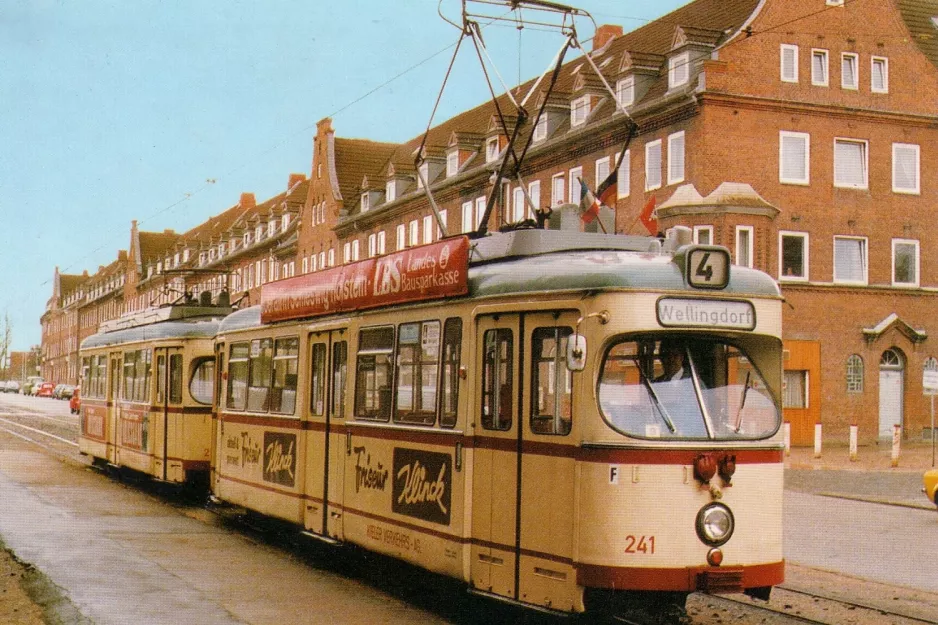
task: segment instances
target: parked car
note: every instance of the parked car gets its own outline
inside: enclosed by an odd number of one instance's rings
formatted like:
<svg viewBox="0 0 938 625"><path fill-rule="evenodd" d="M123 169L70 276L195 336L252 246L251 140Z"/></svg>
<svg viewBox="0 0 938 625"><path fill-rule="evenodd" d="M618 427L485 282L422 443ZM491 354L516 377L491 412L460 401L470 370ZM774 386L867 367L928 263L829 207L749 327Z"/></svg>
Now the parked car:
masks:
<svg viewBox="0 0 938 625"><path fill-rule="evenodd" d="M70 412L73 414L80 414L80 387L75 387L72 395L69 401Z"/></svg>
<svg viewBox="0 0 938 625"><path fill-rule="evenodd" d="M74 385L66 384L62 384L58 390L57 398L67 400L71 398L73 393L74 393L75 387Z"/></svg>
<svg viewBox="0 0 938 625"><path fill-rule="evenodd" d="M14 380L9 380L4 383L2 390L3 392L12 393L18 393L20 390L20 383Z"/></svg>
<svg viewBox="0 0 938 625"><path fill-rule="evenodd" d="M36 376L29 376L23 384L21 389L22 394L27 395L35 395L38 389L38 386L44 381L42 377Z"/></svg>
<svg viewBox="0 0 938 625"><path fill-rule="evenodd" d="M924 487L923 489L929 500L938 506L938 468L932 468L924 473L923 480Z"/></svg>
<svg viewBox="0 0 938 625"><path fill-rule="evenodd" d="M39 385L35 394L38 397L47 397L52 398L56 385L51 382L44 382Z"/></svg>
<svg viewBox="0 0 938 625"><path fill-rule="evenodd" d="M52 396L52 397L57 399L61 399L61 392L65 385L63 384L56 384L53 391Z"/></svg>

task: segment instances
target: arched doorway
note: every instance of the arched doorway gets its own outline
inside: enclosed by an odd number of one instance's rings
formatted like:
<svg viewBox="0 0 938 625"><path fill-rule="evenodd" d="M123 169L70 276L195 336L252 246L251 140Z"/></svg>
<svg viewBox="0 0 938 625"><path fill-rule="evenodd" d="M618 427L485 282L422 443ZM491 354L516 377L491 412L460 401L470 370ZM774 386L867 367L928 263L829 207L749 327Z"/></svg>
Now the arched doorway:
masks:
<svg viewBox="0 0 938 625"><path fill-rule="evenodd" d="M903 419L904 375L905 357L898 348L893 347L883 352L880 361L879 386L879 438L891 438L893 433L893 426L897 424L902 425Z"/></svg>

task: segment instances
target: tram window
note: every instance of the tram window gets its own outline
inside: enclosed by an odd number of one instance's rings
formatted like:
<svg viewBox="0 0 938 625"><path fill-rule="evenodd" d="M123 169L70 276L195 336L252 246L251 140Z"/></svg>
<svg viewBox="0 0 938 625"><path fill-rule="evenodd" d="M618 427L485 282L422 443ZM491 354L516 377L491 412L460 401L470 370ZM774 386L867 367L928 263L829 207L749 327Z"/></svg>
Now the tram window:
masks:
<svg viewBox="0 0 938 625"><path fill-rule="evenodd" d="M458 391L461 344L462 322L461 318L451 318L446 320L444 327L442 351L442 358L440 410L440 426L445 427L454 427L457 419Z"/></svg>
<svg viewBox="0 0 938 625"><path fill-rule="evenodd" d="M122 399L126 401L143 402L149 400L151 350L145 349L123 353L123 372Z"/></svg>
<svg viewBox="0 0 938 625"><path fill-rule="evenodd" d="M347 376L348 346L347 341L341 341L333 344L332 365L332 382L333 382L331 415L335 418L344 419L345 415Z"/></svg>
<svg viewBox="0 0 938 625"><path fill-rule="evenodd" d="M247 342L231 344L230 351L228 372L229 376L226 407L231 410L245 410L247 403L247 391L249 367L249 360L250 346Z"/></svg>
<svg viewBox="0 0 938 625"><path fill-rule="evenodd" d="M763 365L771 370L774 356L777 361L778 344L753 338L749 341L750 353L716 338L696 336L692 339L655 337L621 341L611 346L605 355L600 376L599 401L602 413L611 426L627 435L641 438L732 439L760 439L773 435L781 424L777 399L754 363L752 353L762 359Z"/></svg>
<svg viewBox="0 0 938 625"><path fill-rule="evenodd" d="M482 382L482 410L481 421L483 428L493 430L508 430L512 427L513 379L513 338L512 331L508 329L494 329L485 331L483 340L484 348L484 356Z"/></svg>
<svg viewBox="0 0 938 625"><path fill-rule="evenodd" d="M212 403L215 377L215 367L216 365L214 357L207 357L198 360L193 363L193 371L189 386L189 392L193 400L201 404L209 405Z"/></svg>
<svg viewBox="0 0 938 625"><path fill-rule="evenodd" d="M169 402L177 404L182 402L183 370L183 359L181 354L173 354L170 356L169 379Z"/></svg>
<svg viewBox="0 0 938 625"><path fill-rule="evenodd" d="M325 409L325 402L326 358L327 348L325 343L317 343L312 345L311 374L310 405L310 414L317 416L323 416Z"/></svg>
<svg viewBox="0 0 938 625"><path fill-rule="evenodd" d="M157 379L156 384L156 403L161 406L164 402L164 391L166 387L166 378L167 374L165 356L160 354L157 358L156 371L156 375Z"/></svg>
<svg viewBox="0 0 938 625"><path fill-rule="evenodd" d="M357 357L357 367L355 397L355 418L387 421L391 411L391 365L394 343L394 327L361 329L359 336L359 349Z"/></svg>
<svg viewBox="0 0 938 625"><path fill-rule="evenodd" d="M107 364L107 358L104 354L97 357L97 381L96 396L102 398L106 396Z"/></svg>
<svg viewBox="0 0 938 625"><path fill-rule="evenodd" d="M249 366L249 380L247 392L247 410L253 412L267 412L269 408L270 392L272 373L272 361L273 341L269 338L252 340L250 345Z"/></svg>
<svg viewBox="0 0 938 625"><path fill-rule="evenodd" d="M295 337L289 338L280 338L275 341L274 351L272 387L270 405L270 411L282 414L294 414L295 410L297 384L299 339Z"/></svg>
<svg viewBox="0 0 938 625"><path fill-rule="evenodd" d="M82 358L82 364L80 380L84 387L84 395L94 397L93 390L93 386L95 381L93 377L94 370L91 365L92 361L92 357L86 357L88 356Z"/></svg>
<svg viewBox="0 0 938 625"><path fill-rule="evenodd" d="M532 336L532 391L530 421L531 431L537 434L558 435L566 435L570 433L572 421L572 373L567 369L566 362L567 341L573 330L568 327L546 327L535 329Z"/></svg>
<svg viewBox="0 0 938 625"><path fill-rule="evenodd" d="M439 366L440 342L440 321L426 321L425 322L401 324L398 330L398 349L396 361L396 393L395 422L429 425L435 424L435 415Z"/></svg>

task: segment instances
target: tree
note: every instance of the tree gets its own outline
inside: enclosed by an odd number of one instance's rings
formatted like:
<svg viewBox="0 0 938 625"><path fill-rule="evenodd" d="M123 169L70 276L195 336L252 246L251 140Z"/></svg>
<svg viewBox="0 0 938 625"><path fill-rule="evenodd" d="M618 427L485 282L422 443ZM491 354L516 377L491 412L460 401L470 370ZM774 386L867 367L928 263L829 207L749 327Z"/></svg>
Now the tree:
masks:
<svg viewBox="0 0 938 625"><path fill-rule="evenodd" d="M5 380L10 378L10 374L9 367L10 349L12 338L12 328L8 311L4 315L3 324L0 328L0 378Z"/></svg>

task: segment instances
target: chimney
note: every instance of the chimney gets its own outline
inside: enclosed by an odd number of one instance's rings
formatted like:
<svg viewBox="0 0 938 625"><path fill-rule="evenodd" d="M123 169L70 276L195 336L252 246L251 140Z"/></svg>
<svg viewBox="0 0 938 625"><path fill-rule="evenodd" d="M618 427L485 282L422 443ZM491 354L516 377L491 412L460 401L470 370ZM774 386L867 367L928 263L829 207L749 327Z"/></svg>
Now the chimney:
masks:
<svg viewBox="0 0 938 625"><path fill-rule="evenodd" d="M289 176L287 189L290 190L294 188L298 184L306 180L305 174L301 173L291 173Z"/></svg>
<svg viewBox="0 0 938 625"><path fill-rule="evenodd" d="M243 208L253 208L256 206L256 202L254 194L249 192L245 192L241 194L239 204Z"/></svg>
<svg viewBox="0 0 938 625"><path fill-rule="evenodd" d="M621 25L612 25L606 24L598 27L594 35L592 43L592 50L595 51L602 48L613 39L623 34L623 29Z"/></svg>

